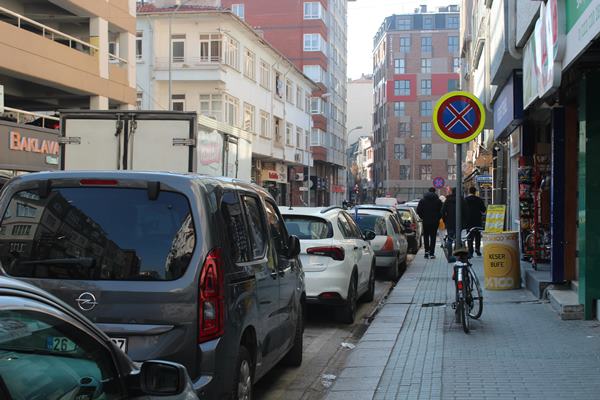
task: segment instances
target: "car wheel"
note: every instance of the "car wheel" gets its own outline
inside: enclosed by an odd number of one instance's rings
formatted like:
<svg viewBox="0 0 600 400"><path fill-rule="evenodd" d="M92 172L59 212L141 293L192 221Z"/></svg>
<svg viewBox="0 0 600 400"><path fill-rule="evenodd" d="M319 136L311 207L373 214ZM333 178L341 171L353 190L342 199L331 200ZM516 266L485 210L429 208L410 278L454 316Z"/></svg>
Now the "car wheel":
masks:
<svg viewBox="0 0 600 400"><path fill-rule="evenodd" d="M399 276L399 267L400 263L398 259L396 259L396 261L392 267L388 269L388 279L394 282L396 282L398 280Z"/></svg>
<svg viewBox="0 0 600 400"><path fill-rule="evenodd" d="M340 315L340 319L342 323L350 324L354 323L355 318L356 314L357 304L357 281L356 276L357 275L353 274L349 286L346 304L342 308Z"/></svg>
<svg viewBox="0 0 600 400"><path fill-rule="evenodd" d="M248 350L242 344L239 350L236 367L234 374L233 387L233 400L252 400L253 396L253 366L252 359Z"/></svg>
<svg viewBox="0 0 600 400"><path fill-rule="evenodd" d="M303 342L304 322L304 318L303 307L301 303L299 306L299 311L298 320L296 326L294 340L292 347L286 355L283 360L283 364L288 366L297 367L301 366L303 357Z"/></svg>
<svg viewBox="0 0 600 400"><path fill-rule="evenodd" d="M404 259L400 264L400 272L403 273L406 271L407 267L407 257L406 255Z"/></svg>
<svg viewBox="0 0 600 400"><path fill-rule="evenodd" d="M365 293L363 297L363 301L368 302L369 302L373 301L375 293L375 263L373 263L371 267L369 280L367 293Z"/></svg>

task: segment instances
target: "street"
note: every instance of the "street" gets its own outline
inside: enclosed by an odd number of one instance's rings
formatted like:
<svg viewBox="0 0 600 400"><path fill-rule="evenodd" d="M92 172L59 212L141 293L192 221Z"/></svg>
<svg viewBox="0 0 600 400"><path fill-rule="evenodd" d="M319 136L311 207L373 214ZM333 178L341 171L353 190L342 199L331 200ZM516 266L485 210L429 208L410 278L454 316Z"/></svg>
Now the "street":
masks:
<svg viewBox="0 0 600 400"><path fill-rule="evenodd" d="M329 388L334 382L333 376L337 376L345 363L351 349L342 346L342 342L354 346L366 331L369 323L368 319L375 310L382 298L387 295L392 285L391 281L383 280L383 274L377 273L375 300L372 303L360 303L354 325L349 325L333 322L333 310L315 306L309 307L308 312L307 324L304 334L304 349L302 366L298 368L277 367L263 378L255 387L255 398L265 400L292 400L296 399L309 400L316 400L325 398Z"/></svg>

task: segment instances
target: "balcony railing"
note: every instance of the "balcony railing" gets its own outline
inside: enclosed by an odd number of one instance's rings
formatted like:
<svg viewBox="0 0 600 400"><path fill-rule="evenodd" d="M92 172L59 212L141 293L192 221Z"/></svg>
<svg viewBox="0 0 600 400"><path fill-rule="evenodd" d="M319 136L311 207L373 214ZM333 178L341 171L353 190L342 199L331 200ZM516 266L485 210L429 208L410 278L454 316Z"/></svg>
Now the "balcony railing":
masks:
<svg viewBox="0 0 600 400"><path fill-rule="evenodd" d="M171 63L171 69L191 69L202 68L208 66L220 65L224 63L222 58L218 56L208 57L176 57L174 56ZM156 57L155 60L155 68L158 70L167 70L169 67L169 57Z"/></svg>
<svg viewBox="0 0 600 400"><path fill-rule="evenodd" d="M3 7L0 7L0 21L11 23L19 28L39 35L51 40L87 54L91 55L99 51L98 47L75 37L50 27ZM114 63L120 63L127 64L127 60L109 52L109 60Z"/></svg>
<svg viewBox="0 0 600 400"><path fill-rule="evenodd" d="M34 123L34 125L52 129L59 129L60 118L43 114L41 114L27 111L4 106L4 114L0 114L0 119L7 120L20 124L30 124Z"/></svg>

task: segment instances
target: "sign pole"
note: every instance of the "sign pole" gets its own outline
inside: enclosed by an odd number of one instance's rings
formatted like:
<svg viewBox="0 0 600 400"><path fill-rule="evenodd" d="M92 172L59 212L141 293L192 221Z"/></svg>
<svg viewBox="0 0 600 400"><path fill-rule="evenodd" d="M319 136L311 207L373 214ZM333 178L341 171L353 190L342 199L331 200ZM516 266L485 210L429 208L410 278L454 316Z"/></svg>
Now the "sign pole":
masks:
<svg viewBox="0 0 600 400"><path fill-rule="evenodd" d="M456 216L455 239L455 249L462 247L461 228L462 217L461 213L462 185L462 144L456 144L456 170L457 174L456 195Z"/></svg>

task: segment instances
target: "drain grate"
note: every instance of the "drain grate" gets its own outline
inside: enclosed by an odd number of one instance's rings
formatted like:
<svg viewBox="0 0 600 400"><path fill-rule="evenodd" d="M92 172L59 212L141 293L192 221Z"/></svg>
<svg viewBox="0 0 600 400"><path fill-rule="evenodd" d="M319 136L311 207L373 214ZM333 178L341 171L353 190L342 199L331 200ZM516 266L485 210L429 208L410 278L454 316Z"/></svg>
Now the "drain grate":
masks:
<svg viewBox="0 0 600 400"><path fill-rule="evenodd" d="M424 303L423 302L422 307L445 307L448 305L445 303Z"/></svg>

